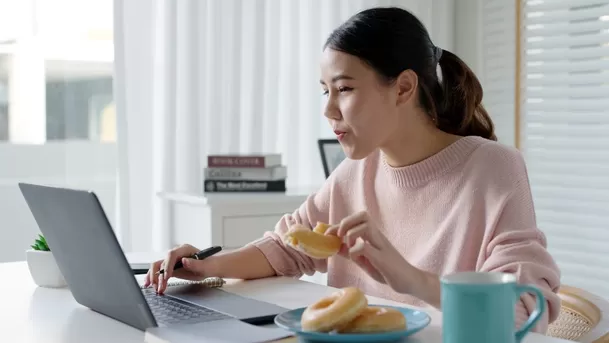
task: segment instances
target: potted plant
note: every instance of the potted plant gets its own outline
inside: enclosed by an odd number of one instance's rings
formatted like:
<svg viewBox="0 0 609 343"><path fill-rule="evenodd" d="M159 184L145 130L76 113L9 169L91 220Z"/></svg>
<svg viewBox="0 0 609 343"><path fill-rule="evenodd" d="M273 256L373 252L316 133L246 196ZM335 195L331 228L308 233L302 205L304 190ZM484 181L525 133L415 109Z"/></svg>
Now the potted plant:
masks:
<svg viewBox="0 0 609 343"><path fill-rule="evenodd" d="M34 282L41 287L58 288L67 286L65 280L46 241L45 237L41 233L31 246L32 249L28 249L26 252L26 257L29 270Z"/></svg>

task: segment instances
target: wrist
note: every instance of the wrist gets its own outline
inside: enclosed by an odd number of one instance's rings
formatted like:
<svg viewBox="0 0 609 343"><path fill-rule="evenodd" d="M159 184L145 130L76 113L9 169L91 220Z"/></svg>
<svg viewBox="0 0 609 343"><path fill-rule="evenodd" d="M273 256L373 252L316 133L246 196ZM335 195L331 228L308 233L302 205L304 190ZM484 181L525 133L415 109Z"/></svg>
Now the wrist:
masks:
<svg viewBox="0 0 609 343"><path fill-rule="evenodd" d="M409 294L417 298L438 309L441 307L441 288L439 276L436 274L413 267L416 271L412 274L415 281L412 284Z"/></svg>
<svg viewBox="0 0 609 343"><path fill-rule="evenodd" d="M212 256L202 261L203 265L202 271L203 275L204 278L213 277L222 277L219 273L220 269L218 266L218 256Z"/></svg>

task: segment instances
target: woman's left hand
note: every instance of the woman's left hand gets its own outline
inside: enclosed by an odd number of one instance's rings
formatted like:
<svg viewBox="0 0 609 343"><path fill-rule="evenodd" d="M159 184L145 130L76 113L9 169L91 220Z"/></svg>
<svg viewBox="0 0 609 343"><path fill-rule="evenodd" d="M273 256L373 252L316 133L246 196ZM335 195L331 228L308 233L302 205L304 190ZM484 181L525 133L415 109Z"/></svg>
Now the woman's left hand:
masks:
<svg viewBox="0 0 609 343"><path fill-rule="evenodd" d="M397 292L407 294L413 290L411 283L418 279L418 273L422 272L407 262L389 241L384 234L380 232L369 216L367 212L363 211L342 219L340 223L329 228L325 234L334 234L343 239L343 244L339 253L343 257L350 258L378 282L388 285Z"/></svg>

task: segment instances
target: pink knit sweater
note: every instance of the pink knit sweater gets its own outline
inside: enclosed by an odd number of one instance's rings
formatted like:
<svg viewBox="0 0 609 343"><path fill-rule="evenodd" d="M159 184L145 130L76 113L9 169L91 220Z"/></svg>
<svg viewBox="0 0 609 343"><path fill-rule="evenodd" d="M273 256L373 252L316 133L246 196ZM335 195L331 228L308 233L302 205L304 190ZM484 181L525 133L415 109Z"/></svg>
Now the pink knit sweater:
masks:
<svg viewBox="0 0 609 343"><path fill-rule="evenodd" d="M560 283L560 273L553 259L547 252L545 235L537 228L535 215L525 163L518 151L479 137L470 136L462 138L432 157L408 167L394 168L386 163L381 152L377 152L362 160L345 160L331 175L319 191L311 195L292 215L285 215L273 231L252 243L262 251L278 275L299 277L304 274L311 275L316 271L328 273L328 285L334 287L357 286L367 294L418 306L427 306L412 296L397 293L387 286L375 281L356 265L347 259L338 256L323 260L312 259L283 244L280 237L287 231L290 219L313 227L319 221L334 224L350 214L366 209L382 231L409 263L421 269L442 275L459 271L497 271L515 273L521 283L538 285L544 293L548 303L548 310L534 331L545 332L549 323L557 318L560 308L560 300L556 294ZM521 325L535 307L534 296L526 294L516 306L516 325Z"/></svg>

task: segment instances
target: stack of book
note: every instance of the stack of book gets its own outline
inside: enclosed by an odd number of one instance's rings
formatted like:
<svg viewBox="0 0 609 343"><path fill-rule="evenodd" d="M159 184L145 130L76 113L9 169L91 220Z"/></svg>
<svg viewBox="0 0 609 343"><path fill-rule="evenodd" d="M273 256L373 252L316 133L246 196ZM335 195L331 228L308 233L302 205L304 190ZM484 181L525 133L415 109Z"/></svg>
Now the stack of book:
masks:
<svg viewBox="0 0 609 343"><path fill-rule="evenodd" d="M282 156L279 154L263 154L241 155L233 154L235 155L209 155L207 161L207 166L204 170L204 192L208 193L225 192L286 192L287 167L282 165Z"/></svg>

